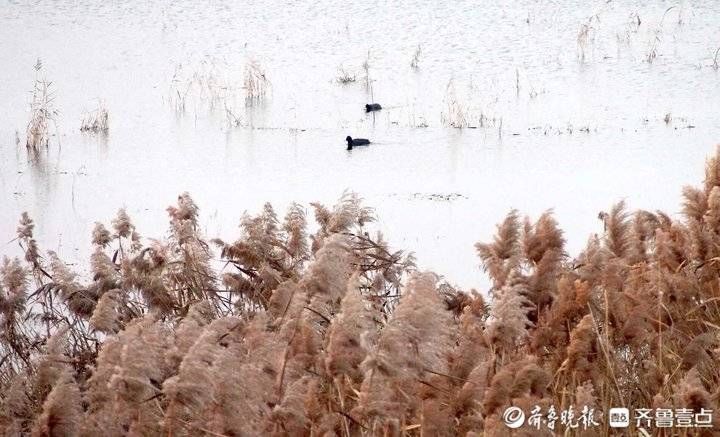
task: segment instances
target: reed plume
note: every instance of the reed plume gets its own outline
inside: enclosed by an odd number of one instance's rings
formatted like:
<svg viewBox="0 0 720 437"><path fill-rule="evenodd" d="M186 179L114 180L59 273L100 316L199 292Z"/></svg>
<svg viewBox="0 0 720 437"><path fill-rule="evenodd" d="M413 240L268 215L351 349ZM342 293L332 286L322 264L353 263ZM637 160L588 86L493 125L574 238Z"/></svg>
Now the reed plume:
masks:
<svg viewBox="0 0 720 437"><path fill-rule="evenodd" d="M475 244L481 265L493 283L488 293L461 290L434 274L416 271L413 254L393 249L382 236L367 229L375 215L356 194L345 193L335 205L311 204L316 224L309 224L305 207L293 203L283 217L268 203L255 215L246 214L233 241L207 240L200 230L200 208L186 192L168 210L169 228L165 238L143 240L124 209L108 222L94 225L88 268L75 270L58 254L39 248L32 219L23 213L16 234L22 257L4 257L0 266L0 435L25 435L361 435L538 435L538 430L527 425L511 432L501 416L512 405L526 412L573 410L576 415L594 413L595 424L587 429L557 422L553 433L574 436L609 435L612 431L603 413L613 406L718 410L720 378L720 286L720 151L707 163L704 186L684 189L683 213L676 218L658 211L632 211L622 201L599 215L602 227L575 258L566 253L564 235L550 210L532 220L513 210L502 220L492 241ZM698 431L697 435L712 435L720 425L715 415L710 428Z"/></svg>

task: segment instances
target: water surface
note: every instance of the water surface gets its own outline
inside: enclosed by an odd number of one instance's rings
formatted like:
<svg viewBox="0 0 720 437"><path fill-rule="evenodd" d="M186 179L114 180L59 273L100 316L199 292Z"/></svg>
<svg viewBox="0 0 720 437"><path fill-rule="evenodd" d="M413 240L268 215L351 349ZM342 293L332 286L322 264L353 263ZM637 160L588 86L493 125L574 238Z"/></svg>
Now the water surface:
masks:
<svg viewBox="0 0 720 437"><path fill-rule="evenodd" d="M12 239L20 212L27 210L37 222L37 236L43 248L55 250L69 262L85 265L94 221L109 222L118 208L125 206L144 237L162 237L167 223L165 208L187 190L200 206L203 231L210 237L234 238L241 213L259 211L265 201L273 202L280 216L290 201L334 203L345 190L357 191L379 215L377 226L395 247L415 251L421 267L433 269L463 287L487 288L472 243L490 238L496 225L512 207L535 217L551 207L566 233L569 253L578 254L590 234L603 229L596 215L623 198L633 207L678 212L682 185L700 183L704 161L720 138L720 87L712 59L720 43L720 4L709 0L677 3L657 1L596 2L563 0L550 2L336 2L224 1L202 2L94 2L88 1L4 2L0 15L0 255L17 253ZM39 162L30 162L22 144L16 145L16 130L23 139L37 58L56 89L57 136ZM242 88L244 67L251 59L263 67L272 85L263 102L246 107ZM80 134L79 125L84 112L94 109L101 98L111 114L108 137ZM194 73L214 82L217 96L189 93L184 111L176 111L176 92ZM448 83L474 129L453 129L442 124L452 96ZM346 152L343 140L347 134L374 140L372 147ZM339 66L356 76L357 82L341 86L336 80ZM373 115L363 114L364 103L379 101L386 109ZM241 117L241 126L229 126L224 107ZM418 44L421 48L418 69L410 66ZM588 36L577 39L584 23Z"/></svg>

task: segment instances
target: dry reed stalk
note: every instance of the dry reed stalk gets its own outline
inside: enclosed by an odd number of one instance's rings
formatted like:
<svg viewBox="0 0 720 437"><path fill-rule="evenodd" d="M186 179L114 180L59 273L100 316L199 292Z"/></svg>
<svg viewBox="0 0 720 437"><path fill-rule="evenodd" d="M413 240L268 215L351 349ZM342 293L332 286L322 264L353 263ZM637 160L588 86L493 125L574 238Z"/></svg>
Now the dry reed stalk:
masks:
<svg viewBox="0 0 720 437"><path fill-rule="evenodd" d="M370 70L371 66L370 62L371 56L371 50L368 48L365 59L363 62L362 67L365 74L365 86L370 90L371 94L371 101L375 101L372 95L372 80L370 74Z"/></svg>
<svg viewBox="0 0 720 437"><path fill-rule="evenodd" d="M663 30L663 25L666 17L669 12L678 6L674 5L667 8L664 13L658 25L654 30L652 39L649 44L649 48L645 60L647 62L652 64L658 55L659 49L662 42ZM678 24L681 24L682 20L682 11L679 12Z"/></svg>
<svg viewBox="0 0 720 437"><path fill-rule="evenodd" d="M271 85L265 71L257 61L251 60L246 63L244 77L245 100L247 105L252 106L258 103L264 99Z"/></svg>
<svg viewBox="0 0 720 437"><path fill-rule="evenodd" d="M196 63L190 63L189 65L177 64L171 78L168 93L168 99L178 114L183 114L188 110L194 110L197 116L197 111L207 111L211 113L219 109L224 109L227 117L227 108L232 107L236 97L236 89L240 87L231 80L229 71L230 67L220 59L208 58Z"/></svg>
<svg viewBox="0 0 720 437"><path fill-rule="evenodd" d="M422 45L418 44L411 59L410 64L411 68L416 69L420 68L419 67L420 59L422 55Z"/></svg>
<svg viewBox="0 0 720 437"><path fill-rule="evenodd" d="M30 106L31 113L31 117L26 128L26 148L30 151L37 152L41 146L48 147L51 135L51 124L56 124L56 118L59 113L54 107L55 95L53 87L53 83L49 81L40 73L43 67L39 58L34 68L36 72L32 93L32 98Z"/></svg>
<svg viewBox="0 0 720 437"><path fill-rule="evenodd" d="M587 51L594 42L595 35L597 31L597 27L600 22L599 14L594 14L581 24L576 38L577 42L578 58L581 63L585 62L587 57Z"/></svg>
<svg viewBox="0 0 720 437"><path fill-rule="evenodd" d="M458 99L454 84L454 80L451 78L446 87L445 103L446 109L441 114L441 123L445 126L460 128L468 127L469 123L467 109Z"/></svg>

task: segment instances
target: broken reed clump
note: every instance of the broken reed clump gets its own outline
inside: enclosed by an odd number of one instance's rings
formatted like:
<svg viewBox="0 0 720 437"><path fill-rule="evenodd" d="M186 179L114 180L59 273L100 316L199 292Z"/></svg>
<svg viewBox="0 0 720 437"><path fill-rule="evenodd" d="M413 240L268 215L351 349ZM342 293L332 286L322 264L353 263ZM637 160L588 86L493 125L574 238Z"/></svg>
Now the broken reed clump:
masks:
<svg viewBox="0 0 720 437"><path fill-rule="evenodd" d="M102 100L100 101L97 108L94 110L85 114L81 121L80 131L83 132L97 134L107 134L109 130L109 116L107 108Z"/></svg>
<svg viewBox="0 0 720 437"><path fill-rule="evenodd" d="M489 297L457 290L433 274L417 272L411 255L391 250L380 235L371 236L364 228L374 215L355 195L345 194L333 208L313 203L316 231L310 232L305 209L294 203L282 219L268 203L258 215L244 215L236 241L206 240L198 223L199 208L186 193L168 211L170 230L166 239L143 241L124 209L108 226L95 224L89 279L75 274L55 253L43 253L34 237L34 222L24 213L16 234L25 258L4 258L0 265L0 429L2 435L314 435L510 435L502 414L511 405L525 412L574 409L577 418L594 412L593 426L568 427L558 421L554 432L576 436L608 435L611 431L604 415L610 407L714 410L717 431L720 390L720 285L720 152L707 163L705 183L701 188L685 188L682 218L674 219L660 212L629 211L622 202L603 214L604 234L592 236L577 259L567 257L563 233L549 211L533 221L512 211L500 225L492 242L475 244L481 263L493 282ZM513 431L513 435L538 435L537 429L526 426ZM712 435L713 428L696 428L687 435Z"/></svg>

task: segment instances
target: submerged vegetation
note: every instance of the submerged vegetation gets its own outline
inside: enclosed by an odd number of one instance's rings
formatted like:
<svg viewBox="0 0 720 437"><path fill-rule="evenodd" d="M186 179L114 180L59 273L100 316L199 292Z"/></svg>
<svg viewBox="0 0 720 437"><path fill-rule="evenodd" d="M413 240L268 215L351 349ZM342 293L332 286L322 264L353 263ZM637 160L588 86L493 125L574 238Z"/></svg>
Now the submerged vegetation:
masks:
<svg viewBox="0 0 720 437"><path fill-rule="evenodd" d="M720 152L707 162L704 186L684 188L683 218L675 219L661 212L629 211L622 202L603 214L604 234L591 236L584 251L574 260L567 255L562 231L549 211L533 222L513 211L502 221L492 242L475 244L483 268L493 281L488 299L474 291L459 291L433 274L416 270L412 256L389 248L380 235L372 237L365 228L374 215L355 195L345 195L334 208L312 203L316 224L312 233L303 207L293 203L282 220L268 203L257 216L244 215L237 241L208 240L199 230L197 204L185 193L168 209L169 231L166 240L143 240L123 209L108 227L98 222L92 234L91 278L80 277L53 252L43 253L34 237L34 222L24 213L15 237L24 253L23 259L5 257L0 270L0 433L4 435L216 435L512 435L501 413L510 405L529 411L535 406L595 412L596 428L556 428L566 435L604 435L610 430L603 414L609 407L717 409L720 396L720 264ZM538 435L536 428L513 429L513 435ZM694 435L712 434L710 428L693 430Z"/></svg>

